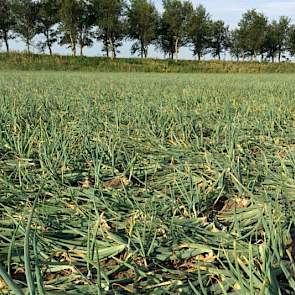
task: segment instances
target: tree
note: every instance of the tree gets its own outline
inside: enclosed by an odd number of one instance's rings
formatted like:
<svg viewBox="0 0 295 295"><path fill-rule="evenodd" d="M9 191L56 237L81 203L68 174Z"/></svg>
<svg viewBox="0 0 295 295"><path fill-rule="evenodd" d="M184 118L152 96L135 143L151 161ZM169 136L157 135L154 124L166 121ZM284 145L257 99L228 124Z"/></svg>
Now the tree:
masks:
<svg viewBox="0 0 295 295"><path fill-rule="evenodd" d="M229 49L231 56L233 56L238 60L236 61L240 61L240 57L242 56L242 48L241 43L239 37L239 31L240 30L236 29L230 32L230 42Z"/></svg>
<svg viewBox="0 0 295 295"><path fill-rule="evenodd" d="M58 6L58 1L56 0L41 0L39 4L38 19L38 33L41 34L45 37L45 41L40 41L38 45L43 52L47 46L50 55L52 55L52 47L54 43L58 40L57 38L58 32L55 26L58 22L59 21L58 14L59 7Z"/></svg>
<svg viewBox="0 0 295 295"><path fill-rule="evenodd" d="M230 41L229 34L229 27L225 25L223 21L219 20L220 21L215 21L211 23L211 36L210 45L212 52L213 57L218 57L219 61L221 58L221 53L225 51L229 46Z"/></svg>
<svg viewBox="0 0 295 295"><path fill-rule="evenodd" d="M38 32L38 3L32 0L16 0L13 7L15 15L15 31L24 41L26 45L28 53L30 51L30 46L32 45L32 41Z"/></svg>
<svg viewBox="0 0 295 295"><path fill-rule="evenodd" d="M233 56L239 61L241 56L243 56L243 52L241 38L240 33L238 29L236 29L232 31L231 30L229 42L230 54Z"/></svg>
<svg viewBox="0 0 295 295"><path fill-rule="evenodd" d="M173 36L170 32L170 31L169 27L167 23L163 21L162 17L159 22L159 25L157 29L156 35L157 42L156 40L156 45L157 49L158 49L164 53L165 58L168 54L169 59L173 60L175 52L175 40Z"/></svg>
<svg viewBox="0 0 295 295"><path fill-rule="evenodd" d="M251 59L255 59L259 52L260 53L263 46L265 42L267 26L267 18L261 13L259 13L254 9L250 10L243 14L242 18L238 24L240 37L243 48L244 54L247 53L251 56Z"/></svg>
<svg viewBox="0 0 295 295"><path fill-rule="evenodd" d="M195 10L191 18L189 25L189 29L188 34L191 45L192 43L193 49L193 54L198 56L198 60L200 60L202 56L208 52L210 44L210 27L211 25L210 16L203 5L199 5Z"/></svg>
<svg viewBox="0 0 295 295"><path fill-rule="evenodd" d="M267 32L265 42L265 51L267 54L267 56L269 59L270 57L273 63L277 54L278 48L278 44L277 27L278 29L277 23L278 22L274 21L268 25L267 28Z"/></svg>
<svg viewBox="0 0 295 295"><path fill-rule="evenodd" d="M6 46L6 49L8 53L9 51L9 40L14 38L13 34L11 33L13 29L15 22L14 15L13 17L12 1L8 0L0 0L0 40L3 40Z"/></svg>
<svg viewBox="0 0 295 295"><path fill-rule="evenodd" d="M293 26L290 26L289 30L288 39L288 48L291 55L292 56L294 56L295 54L295 25L291 25Z"/></svg>
<svg viewBox="0 0 295 295"><path fill-rule="evenodd" d="M92 29L93 29L95 19L94 17L93 8L92 4L88 1L84 0L80 0L79 2L78 0L78 15L77 26L78 38L78 42L80 49L80 55L83 56L83 51L85 47L87 47L92 46L93 42L94 33Z"/></svg>
<svg viewBox="0 0 295 295"><path fill-rule="evenodd" d="M264 48L267 53L267 56L271 58L273 63L274 61L276 56L278 56L278 60L280 63L281 59L282 53L286 51L288 48L288 41L289 31L290 19L286 17L280 17L279 21L272 21L267 27L267 31Z"/></svg>
<svg viewBox="0 0 295 295"><path fill-rule="evenodd" d="M111 57L115 58L118 52L117 48L122 45L122 41L125 35L125 30L126 24L124 18L124 14L126 5L124 0L94 0L93 3L95 11L96 21L95 21L98 28L98 39L102 41L104 46L103 50L105 51L107 56L111 53Z"/></svg>
<svg viewBox="0 0 295 295"><path fill-rule="evenodd" d="M290 24L290 18L283 16L281 16L278 23L277 24L277 28L278 46L278 59L279 63L281 61L281 57L283 52L286 51L288 43L288 39Z"/></svg>
<svg viewBox="0 0 295 295"><path fill-rule="evenodd" d="M163 0L163 4L164 12L161 19L160 24L161 27L160 32L160 44L162 44L164 51L168 49L170 57L173 59L174 53L177 61L180 47L184 45L187 41L187 33L188 23L191 17L193 12L193 8L192 4L188 1L182 2L179 0ZM168 48L165 46L169 44ZM164 40L169 42L163 42Z"/></svg>
<svg viewBox="0 0 295 295"><path fill-rule="evenodd" d="M153 43L156 38L156 34L158 23L159 18L158 13L154 5L146 0L131 0L131 4L127 13L128 17L128 34L131 39L137 40L132 46L131 51L132 55L138 51L140 52L140 56L146 58L148 54L148 49L149 45Z"/></svg>
<svg viewBox="0 0 295 295"><path fill-rule="evenodd" d="M73 57L74 56L76 56L76 51L78 40L78 23L80 10L79 8L79 4L77 0L61 0L60 3L60 17L61 21L60 30L63 34L63 35L60 41L60 45L63 45L68 44L71 49Z"/></svg>

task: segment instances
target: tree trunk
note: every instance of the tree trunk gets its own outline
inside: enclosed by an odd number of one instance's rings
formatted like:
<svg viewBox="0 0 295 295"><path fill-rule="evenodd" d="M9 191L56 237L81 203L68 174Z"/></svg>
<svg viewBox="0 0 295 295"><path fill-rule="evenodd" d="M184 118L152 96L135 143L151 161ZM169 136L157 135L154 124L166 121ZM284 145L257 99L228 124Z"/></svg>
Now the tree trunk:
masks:
<svg viewBox="0 0 295 295"><path fill-rule="evenodd" d="M113 48L111 50L111 58L112 60L115 59L115 52Z"/></svg>
<svg viewBox="0 0 295 295"><path fill-rule="evenodd" d="M4 39L6 47L7 52L9 52L9 48L8 37L8 33L6 32L4 32Z"/></svg>
<svg viewBox="0 0 295 295"><path fill-rule="evenodd" d="M274 63L274 54L272 52L271 56L272 60L272 63Z"/></svg>
<svg viewBox="0 0 295 295"><path fill-rule="evenodd" d="M278 60L279 64L281 61L281 49L279 49Z"/></svg>
<svg viewBox="0 0 295 295"><path fill-rule="evenodd" d="M49 33L47 29L46 34L46 41L50 56L51 54L52 56L52 51L51 44L49 40Z"/></svg>
<svg viewBox="0 0 295 295"><path fill-rule="evenodd" d="M175 57L176 63L178 61L179 47L178 43L179 45L179 39L180 38L176 37L175 46Z"/></svg>
<svg viewBox="0 0 295 295"><path fill-rule="evenodd" d="M116 56L115 50L113 42L111 38L109 38L108 43L110 46L111 55L111 59L114 59Z"/></svg>
<svg viewBox="0 0 295 295"><path fill-rule="evenodd" d="M106 54L109 59L109 45L107 41L105 42Z"/></svg>
<svg viewBox="0 0 295 295"><path fill-rule="evenodd" d="M69 34L70 39L71 43L72 56L76 56L76 39L74 42L74 39L72 35L73 34Z"/></svg>
<svg viewBox="0 0 295 295"><path fill-rule="evenodd" d="M220 62L221 59L221 55L219 51L218 53L218 59Z"/></svg>
<svg viewBox="0 0 295 295"><path fill-rule="evenodd" d="M196 54L198 55L198 61L202 60L201 59L201 54L200 53Z"/></svg>
<svg viewBox="0 0 295 295"><path fill-rule="evenodd" d="M72 56L74 56L75 58L76 54L76 44L75 43L71 45L72 52Z"/></svg>
<svg viewBox="0 0 295 295"><path fill-rule="evenodd" d="M148 47L146 44L144 47L144 58L147 58L148 54Z"/></svg>
<svg viewBox="0 0 295 295"><path fill-rule="evenodd" d="M148 44L147 46L143 40L140 41L141 47L141 58L147 58L148 54Z"/></svg>
<svg viewBox="0 0 295 295"><path fill-rule="evenodd" d="M9 52L9 44L7 39L5 39L6 51Z"/></svg>
<svg viewBox="0 0 295 295"><path fill-rule="evenodd" d="M52 55L52 50L51 45L48 45L48 47L50 55Z"/></svg>
<svg viewBox="0 0 295 295"><path fill-rule="evenodd" d="M26 40L27 52L28 53L30 53L30 43L28 39Z"/></svg>
<svg viewBox="0 0 295 295"><path fill-rule="evenodd" d="M80 56L83 56L83 53L84 46L83 42L84 44L83 39L83 35L82 28L79 35L79 42L80 52Z"/></svg>
<svg viewBox="0 0 295 295"><path fill-rule="evenodd" d="M142 40L141 42L141 52L140 53L142 59L144 55L144 45Z"/></svg>

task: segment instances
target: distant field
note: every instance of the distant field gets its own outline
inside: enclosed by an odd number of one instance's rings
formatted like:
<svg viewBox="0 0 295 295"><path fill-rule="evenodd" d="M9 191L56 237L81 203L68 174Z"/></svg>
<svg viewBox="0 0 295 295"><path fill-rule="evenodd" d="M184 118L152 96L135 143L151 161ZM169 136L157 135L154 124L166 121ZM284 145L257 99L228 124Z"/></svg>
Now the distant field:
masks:
<svg viewBox="0 0 295 295"><path fill-rule="evenodd" d="M295 214L295 75L277 74L260 75L176 74L133 74L65 72L2 72L0 79L0 275L6 280L0 280L0 292L8 294L7 282L17 295L27 291L44 294L295 294Z"/></svg>
<svg viewBox="0 0 295 295"><path fill-rule="evenodd" d="M272 63L268 62L257 62L213 61L180 60L178 62L170 60L152 59L130 58L121 58L113 60L103 57L78 57L55 55L51 56L44 54L40 54L10 53L0 53L0 71L9 70L36 71L72 71L95 72L129 72L172 73L295 73L295 63L291 62Z"/></svg>

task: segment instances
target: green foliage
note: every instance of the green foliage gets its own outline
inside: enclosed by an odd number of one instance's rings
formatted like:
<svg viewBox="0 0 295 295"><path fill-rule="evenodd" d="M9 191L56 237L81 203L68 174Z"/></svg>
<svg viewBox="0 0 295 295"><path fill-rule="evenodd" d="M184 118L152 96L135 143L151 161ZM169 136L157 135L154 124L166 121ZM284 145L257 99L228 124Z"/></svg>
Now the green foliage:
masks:
<svg viewBox="0 0 295 295"><path fill-rule="evenodd" d="M0 42L4 41L6 48L7 52L9 52L9 45L8 41L9 39L13 39L14 37L12 33L15 23L15 19L13 13L13 4L11 0L0 0Z"/></svg>
<svg viewBox="0 0 295 295"><path fill-rule="evenodd" d="M32 0L14 0L13 10L15 19L15 24L14 29L17 34L23 39L26 45L28 53L32 45L32 41L38 32L38 3Z"/></svg>
<svg viewBox="0 0 295 295"><path fill-rule="evenodd" d="M241 43L243 48L244 54L249 54L252 60L253 56L256 60L256 57L260 52L264 44L266 36L267 26L267 20L266 16L258 12L254 9L252 9L243 14L242 18L239 23L239 30Z"/></svg>
<svg viewBox="0 0 295 295"><path fill-rule="evenodd" d="M290 53L293 57L295 54L295 25L292 25L289 29L288 39L287 43L288 41L288 47L290 51Z"/></svg>
<svg viewBox="0 0 295 295"><path fill-rule="evenodd" d="M128 15L128 34L131 39L137 40L133 45L131 51L132 55L139 51L141 57L147 58L148 54L148 49L149 45L153 43L156 39L156 35L159 18L159 16L155 6L147 0L131 0L127 15Z"/></svg>
<svg viewBox="0 0 295 295"><path fill-rule="evenodd" d="M193 54L198 56L198 60L200 60L202 56L209 52L210 44L211 33L210 29L211 25L211 21L210 16L203 5L197 6L191 19L188 25L189 30L188 35L189 40L193 47Z"/></svg>
<svg viewBox="0 0 295 295"><path fill-rule="evenodd" d="M288 47L289 32L290 24L290 19L286 17L280 17L280 18L279 22L275 21L276 20L273 21L268 25L264 49L268 56L269 58L270 56L273 62L275 58L278 54L278 59L279 63L281 61L281 57L283 52L287 51Z"/></svg>
<svg viewBox="0 0 295 295"><path fill-rule="evenodd" d="M239 29L235 29L230 32L230 40L229 38L230 44L229 49L231 56L235 57L237 60L238 62L240 58L242 55L243 57L243 51L244 53L242 42L242 37Z"/></svg>
<svg viewBox="0 0 295 295"><path fill-rule="evenodd" d="M66 45L71 49L73 57L77 55L77 48L79 48L81 57L85 48L94 45L94 40L100 40L103 44L102 51L114 59L119 52L119 48L125 41L132 41L131 54L139 53L142 58L148 56L148 47L153 45L171 59L178 60L179 51L181 47L188 46L199 60L207 54L220 60L222 53L228 52L238 60L255 60L259 55L262 61L288 61L294 52L293 29L290 18L285 16L271 22L264 14L252 9L243 14L237 28L229 32L229 27L221 20L213 21L203 5L199 5L195 9L191 0L163 0L163 11L158 11L152 1L148 0L41 0L0 0L0 44L5 43L7 51L9 51L9 40L19 35L25 42L29 53L34 36L42 34L42 39L35 45L42 53L47 49L52 55L52 46L58 41L61 46Z"/></svg>
<svg viewBox="0 0 295 295"><path fill-rule="evenodd" d="M221 54L225 52L230 46L230 42L229 27L225 25L223 21L219 20L220 21L213 21L211 24L211 35L210 42L211 52L213 57L218 57L219 60L221 60Z"/></svg>
<svg viewBox="0 0 295 295"><path fill-rule="evenodd" d="M89 47L93 45L93 40L94 34L93 29L95 21L95 15L93 9L93 7L89 1L85 0L81 0L77 2L79 12L78 13L77 25L78 37L78 42L80 49L80 56L83 56L83 50L85 47Z"/></svg>
<svg viewBox="0 0 295 295"><path fill-rule="evenodd" d="M288 48L288 36L289 32L290 24L291 21L289 17L286 17L282 16L282 18L281 16L277 25L277 44L278 50L279 61L280 63L281 59L282 52L286 51Z"/></svg>
<svg viewBox="0 0 295 295"><path fill-rule="evenodd" d="M188 27L189 22L193 12L193 8L192 4L188 1L182 2L178 0L164 0L163 5L164 11L160 21L160 26L158 36L159 41L158 42L160 49L166 54L168 53L170 58L173 59L175 54L176 62L178 59L179 49L187 43Z"/></svg>
<svg viewBox="0 0 295 295"><path fill-rule="evenodd" d="M88 1L84 0L60 0L60 16L61 20L60 31L62 33L62 37L60 41L60 45L68 45L72 52L72 56L76 56L77 52L77 45L79 45L80 51L80 55L83 56L83 50L85 47L92 46L94 34L93 35L94 17L93 7Z"/></svg>
<svg viewBox="0 0 295 295"><path fill-rule="evenodd" d="M92 0L93 8L94 6L96 20L95 22L98 27L98 39L102 41L104 45L103 49L106 53L107 57L111 54L112 59L116 57L118 50L117 48L122 45L122 41L126 34L126 21L124 18L126 4L124 0Z"/></svg>
<svg viewBox="0 0 295 295"><path fill-rule="evenodd" d="M45 40L43 42L43 40L39 42L38 47L44 52L46 47L47 48L48 48L50 55L52 55L52 46L58 41L57 34L58 36L58 31L56 27L57 22L58 24L59 18L58 14L59 10L59 5L58 0L43 0L39 2L38 21L38 33L42 34L44 36Z"/></svg>
<svg viewBox="0 0 295 295"><path fill-rule="evenodd" d="M294 294L295 197L294 132L295 88L293 75L245 75L139 74L40 72L24 72L2 71L0 77L0 230L1 234L0 253L1 293L8 294L9 287L16 294L193 294Z"/></svg>

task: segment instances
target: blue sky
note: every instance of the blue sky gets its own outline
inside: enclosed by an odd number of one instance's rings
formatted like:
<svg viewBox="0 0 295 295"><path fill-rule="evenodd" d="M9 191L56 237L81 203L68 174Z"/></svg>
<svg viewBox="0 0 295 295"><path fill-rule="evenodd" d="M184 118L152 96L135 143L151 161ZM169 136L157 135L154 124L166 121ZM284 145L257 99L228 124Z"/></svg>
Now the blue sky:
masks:
<svg viewBox="0 0 295 295"><path fill-rule="evenodd" d="M204 0L200 1L196 0L192 0L192 2L195 6L199 4L203 4L211 15L213 19L221 19L232 28L236 26L243 13L249 9L254 8L266 14L271 19L277 19L279 16L284 15L291 17L295 23L295 0L284 0L282 1L266 0ZM85 50L85 54L93 56L101 55L100 44L96 43L93 47ZM126 43L120 50L121 52L119 56L128 58L130 50L130 43ZM191 59L192 57L191 52L186 48L182 48L180 52L180 58L187 59ZM12 49L17 50L24 50L24 44L19 40L11 42ZM162 57L162 53L157 51L153 48L150 48L150 57L158 58ZM60 48L59 46L55 46L54 53L67 54L71 53L65 48ZM153 0L160 11L162 0Z"/></svg>
<svg viewBox="0 0 295 295"><path fill-rule="evenodd" d="M257 1L249 0L209 0L199 1L204 5L214 18L219 18L223 19L226 23L233 27L236 26L243 13L249 9L254 8L264 13L271 19L275 19L282 15L285 15L295 19L295 1L293 0L273 1L275 0L255 0ZM200 2L195 0L192 3L196 4ZM161 2L160 0L156 2Z"/></svg>

